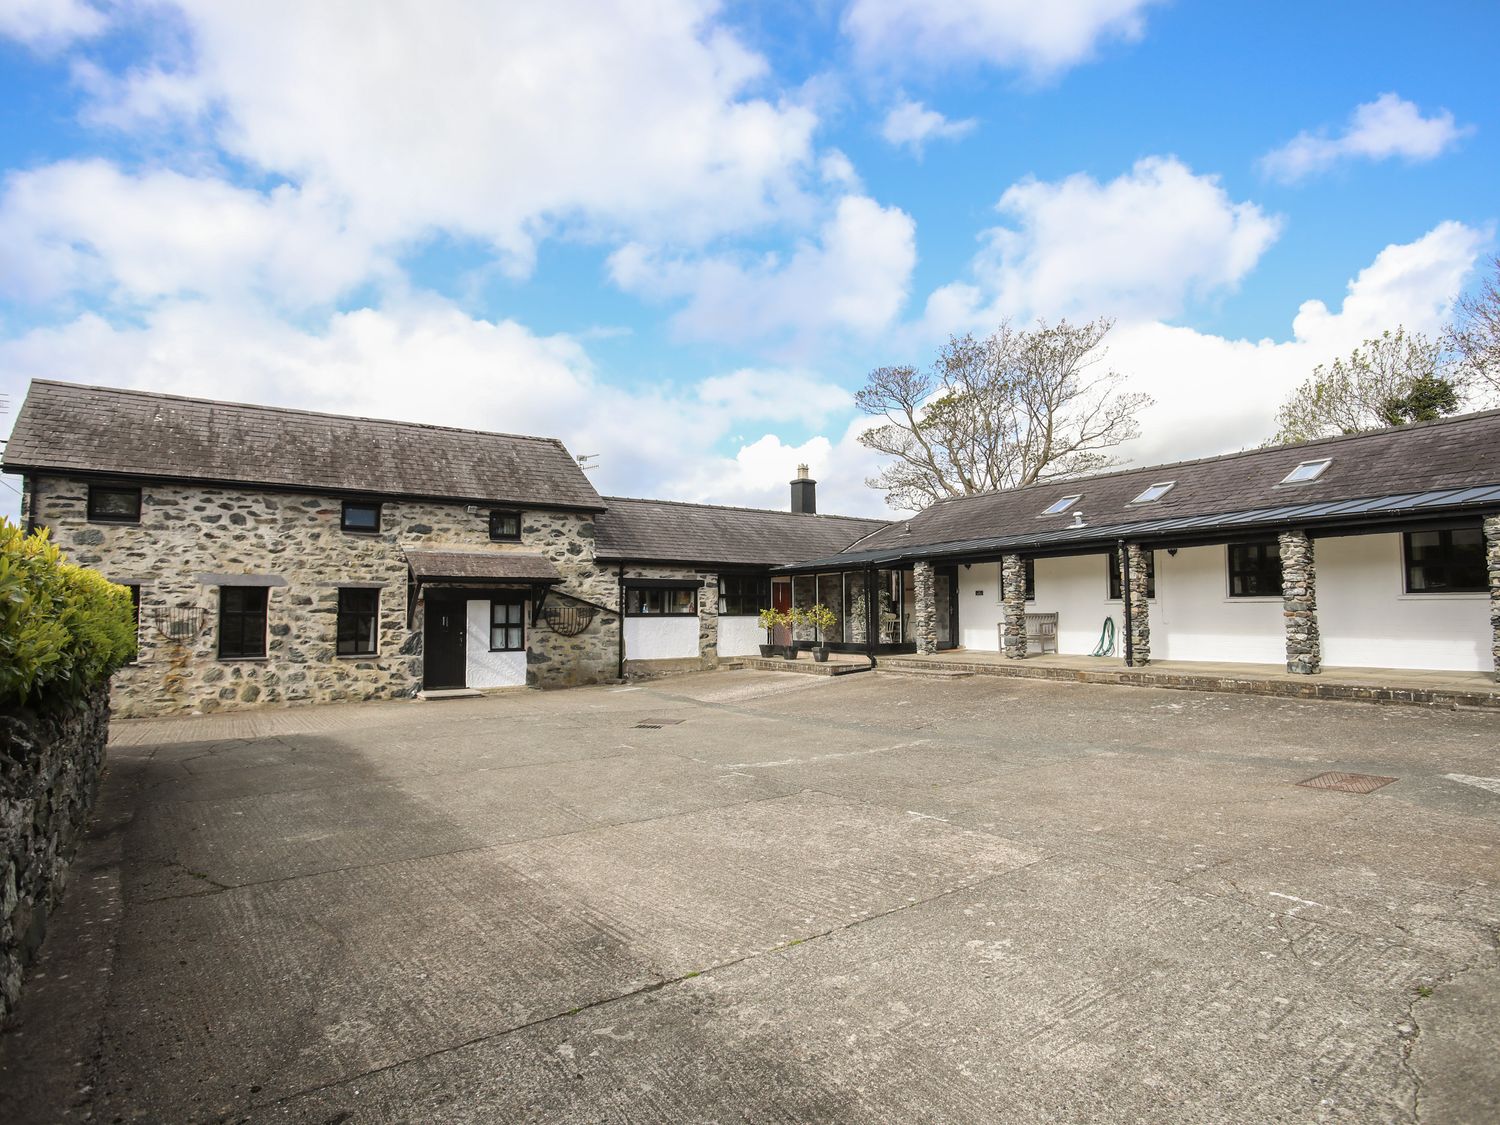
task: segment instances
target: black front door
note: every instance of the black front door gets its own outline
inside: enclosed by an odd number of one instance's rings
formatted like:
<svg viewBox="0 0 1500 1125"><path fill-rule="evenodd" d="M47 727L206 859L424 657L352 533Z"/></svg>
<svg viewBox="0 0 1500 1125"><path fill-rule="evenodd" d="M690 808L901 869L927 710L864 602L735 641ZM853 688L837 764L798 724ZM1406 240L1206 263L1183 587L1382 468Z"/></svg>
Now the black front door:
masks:
<svg viewBox="0 0 1500 1125"><path fill-rule="evenodd" d="M462 688L466 686L466 601L456 599L435 599L428 597L425 608L425 625L423 686L427 689Z"/></svg>
<svg viewBox="0 0 1500 1125"><path fill-rule="evenodd" d="M940 578L936 594L947 596L938 598L936 609L939 619L939 636L938 649L943 650L958 647L959 631L959 584L957 567L936 568L935 577ZM946 617L946 628L941 627Z"/></svg>

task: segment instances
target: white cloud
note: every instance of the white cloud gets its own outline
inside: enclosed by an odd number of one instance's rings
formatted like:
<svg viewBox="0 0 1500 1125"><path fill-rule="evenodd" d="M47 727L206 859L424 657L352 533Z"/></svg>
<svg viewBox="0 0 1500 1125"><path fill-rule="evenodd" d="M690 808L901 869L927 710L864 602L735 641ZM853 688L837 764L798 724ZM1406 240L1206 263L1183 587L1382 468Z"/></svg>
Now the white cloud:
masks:
<svg viewBox="0 0 1500 1125"><path fill-rule="evenodd" d="M1343 131L1337 134L1303 132L1287 144L1265 155L1259 163L1266 175L1285 182L1295 182L1343 161L1356 159L1381 160L1399 157L1411 162L1430 161L1456 145L1460 139L1474 131L1471 126L1458 126L1452 113L1445 109L1425 118L1415 104L1389 92L1356 107Z"/></svg>
<svg viewBox="0 0 1500 1125"><path fill-rule="evenodd" d="M1028 178L1007 189L996 208L1014 223L984 232L985 246L973 263L974 283L955 283L937 290L928 300L927 323L939 333L1016 318L1106 315L1134 319L1175 316L1191 300L1238 284L1278 235L1281 220L1265 214L1255 203L1233 201L1214 176L1197 174L1173 157L1148 157L1108 184L1080 173L1052 183Z"/></svg>
<svg viewBox="0 0 1500 1125"><path fill-rule="evenodd" d="M1307 378L1315 366L1347 353L1364 340L1399 325L1435 336L1447 319L1448 309L1487 241L1487 234L1456 222L1444 222L1412 243L1388 245L1349 282L1343 301L1336 311L1320 300L1305 300L1292 320L1290 336L1283 341L1232 339L1148 320L1118 325L1108 340L1108 364L1128 377L1131 389L1149 392L1157 401L1142 418L1143 435L1123 451L1140 464L1213 454L1256 445L1274 433L1274 413L1289 392Z"/></svg>
<svg viewBox="0 0 1500 1125"><path fill-rule="evenodd" d="M48 51L59 48L75 40L91 37L101 32L108 23L104 14L84 0L0 0L0 35L15 39L37 50Z"/></svg>
<svg viewBox="0 0 1500 1125"><path fill-rule="evenodd" d="M439 230L490 242L518 274L529 270L537 240L559 224L592 234L693 241L777 219L800 206L801 181L812 169L813 112L800 105L755 93L767 82L767 63L714 21L715 5L705 0L663 0L643 7L562 0L540 5L408 0L305 3L300 0L178 0L193 62L175 71L147 65L118 82L96 81L95 118L140 127L151 113L197 110L213 123L223 148L245 161L346 203L350 224L379 243Z"/></svg>
<svg viewBox="0 0 1500 1125"><path fill-rule="evenodd" d="M1051 76L1092 57L1105 40L1136 41L1144 32L1144 11L1154 0L1008 0L854 0L842 22L859 55L867 62L902 68L934 63L979 62L1017 69L1037 80Z"/></svg>
<svg viewBox="0 0 1500 1125"><path fill-rule="evenodd" d="M439 300L397 299L383 306L330 315L319 324L301 328L244 302L166 300L132 324L114 324L93 313L0 342L0 386L18 406L30 378L54 378L259 403L560 437L572 451L600 454L599 468L591 474L600 492L722 502L735 499L781 507L803 447L786 446L780 460L766 453L765 437L743 458L722 452L742 421L820 424L850 401L848 393L808 372L738 371L680 388L659 385L617 386L602 380L582 344L568 335L539 336L514 321L477 319ZM856 482L848 487L824 487L824 507L833 510L871 502Z"/></svg>
<svg viewBox="0 0 1500 1125"><path fill-rule="evenodd" d="M861 196L844 196L821 229L817 241L802 241L786 259L771 253L749 263L729 255L682 258L665 256L635 242L612 254L608 268L615 283L627 291L658 298L687 297L687 306L672 319L681 335L724 341L764 340L782 335L803 336L831 329L868 334L887 328L903 307L916 258L914 221L903 211Z"/></svg>
<svg viewBox="0 0 1500 1125"><path fill-rule="evenodd" d="M119 301L140 302L181 294L260 293L292 306L329 300L372 275L391 271L366 239L346 228L340 208L316 192L283 185L265 193L238 188L218 179L190 177L166 170L131 176L102 160L64 162L9 176L0 199L0 242L7 250L0 262L0 291L28 301L48 301L76 291L102 294Z"/></svg>
<svg viewBox="0 0 1500 1125"><path fill-rule="evenodd" d="M902 97L888 112L882 124L881 133L887 142L898 147L906 147L919 156L928 140L961 138L973 130L977 124L975 119L950 120L940 113L926 108L922 103Z"/></svg>

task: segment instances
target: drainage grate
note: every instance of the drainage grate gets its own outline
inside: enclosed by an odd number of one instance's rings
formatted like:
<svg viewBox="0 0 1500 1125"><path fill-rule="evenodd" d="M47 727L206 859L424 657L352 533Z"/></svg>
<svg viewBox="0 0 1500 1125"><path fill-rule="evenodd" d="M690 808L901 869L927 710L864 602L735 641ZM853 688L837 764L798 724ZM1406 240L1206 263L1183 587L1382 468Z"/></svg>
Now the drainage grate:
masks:
<svg viewBox="0 0 1500 1125"><path fill-rule="evenodd" d="M681 724L684 720L680 718L643 718L635 724L635 729L660 729L666 726Z"/></svg>
<svg viewBox="0 0 1500 1125"><path fill-rule="evenodd" d="M1398 780L1398 778L1363 774L1331 771L1320 774L1295 784L1300 786L1319 789L1325 789L1358 794L1367 794Z"/></svg>

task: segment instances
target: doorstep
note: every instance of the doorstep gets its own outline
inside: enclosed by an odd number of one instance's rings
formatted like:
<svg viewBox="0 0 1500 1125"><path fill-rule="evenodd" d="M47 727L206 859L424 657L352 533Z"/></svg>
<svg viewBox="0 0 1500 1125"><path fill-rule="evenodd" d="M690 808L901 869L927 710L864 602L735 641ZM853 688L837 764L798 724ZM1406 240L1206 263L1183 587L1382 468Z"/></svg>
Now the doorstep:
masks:
<svg viewBox="0 0 1500 1125"><path fill-rule="evenodd" d="M456 689L440 689L422 690L417 693L416 698L421 701L441 701L455 699L483 697L484 693L477 689L467 688L460 688Z"/></svg>

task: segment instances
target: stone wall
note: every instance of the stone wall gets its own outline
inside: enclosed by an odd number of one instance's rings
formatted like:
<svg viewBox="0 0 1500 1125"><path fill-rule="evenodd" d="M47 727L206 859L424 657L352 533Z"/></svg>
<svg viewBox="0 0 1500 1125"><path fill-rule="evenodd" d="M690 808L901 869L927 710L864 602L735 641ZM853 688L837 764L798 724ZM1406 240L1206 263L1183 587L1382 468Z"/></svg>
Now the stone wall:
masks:
<svg viewBox="0 0 1500 1125"><path fill-rule="evenodd" d="M1280 534L1279 546L1283 580L1283 609L1286 651L1286 666L1289 672L1301 674L1317 674L1321 666L1321 645L1317 613L1314 547L1311 539L1302 531L1291 531Z"/></svg>
<svg viewBox="0 0 1500 1125"><path fill-rule="evenodd" d="M1129 581L1126 593L1130 600L1131 659L1136 666L1149 664L1151 653L1150 612L1149 595L1152 575L1150 570L1151 552L1137 543L1126 544L1125 556L1129 564Z"/></svg>
<svg viewBox="0 0 1500 1125"><path fill-rule="evenodd" d="M718 609L719 577L716 571L691 568L643 564L624 567L623 578L653 578L677 580L690 579L699 582L698 599L699 653L697 659L649 660L631 659L629 652L625 654L625 673L628 678L647 678L664 674L712 669L718 666ZM619 571L610 573L606 568L605 572L618 587Z"/></svg>
<svg viewBox="0 0 1500 1125"><path fill-rule="evenodd" d="M8 1017L19 997L24 971L42 941L48 916L59 900L67 881L68 867L87 824L97 790L108 734L109 692L103 684L82 700L35 712L17 710L0 716L0 894L0 1024Z"/></svg>
<svg viewBox="0 0 1500 1125"><path fill-rule="evenodd" d="M488 536L488 507L469 512L464 504L398 500L383 503L380 533L351 533L340 530L341 498L324 494L271 492L166 483L143 486L141 523L126 525L87 522L87 482L70 478L40 477L31 483L32 518L49 528L70 560L100 570L111 580L141 587L140 658L115 677L114 709L120 717L208 711L260 705L412 696L421 685L422 606L408 607L408 572L403 547L478 549L539 554L550 558L564 577L552 598L578 598L599 607L587 630L575 638L560 636L541 621L529 627L528 683L555 688L614 679L616 671L617 587L609 570L594 564L594 518L586 512L525 511L520 543L492 542ZM223 575L267 585L270 638L265 659L219 661L216 622ZM348 584L380 588L380 623L377 655L341 658L334 653L338 588ZM189 636L171 639L157 623L162 611L185 610L196 628Z"/></svg>
<svg viewBox="0 0 1500 1125"><path fill-rule="evenodd" d="M809 574L792 575L792 607L799 610L807 610L817 602L816 576ZM817 637L815 628L809 624L799 622L793 628L793 640L812 643Z"/></svg>

